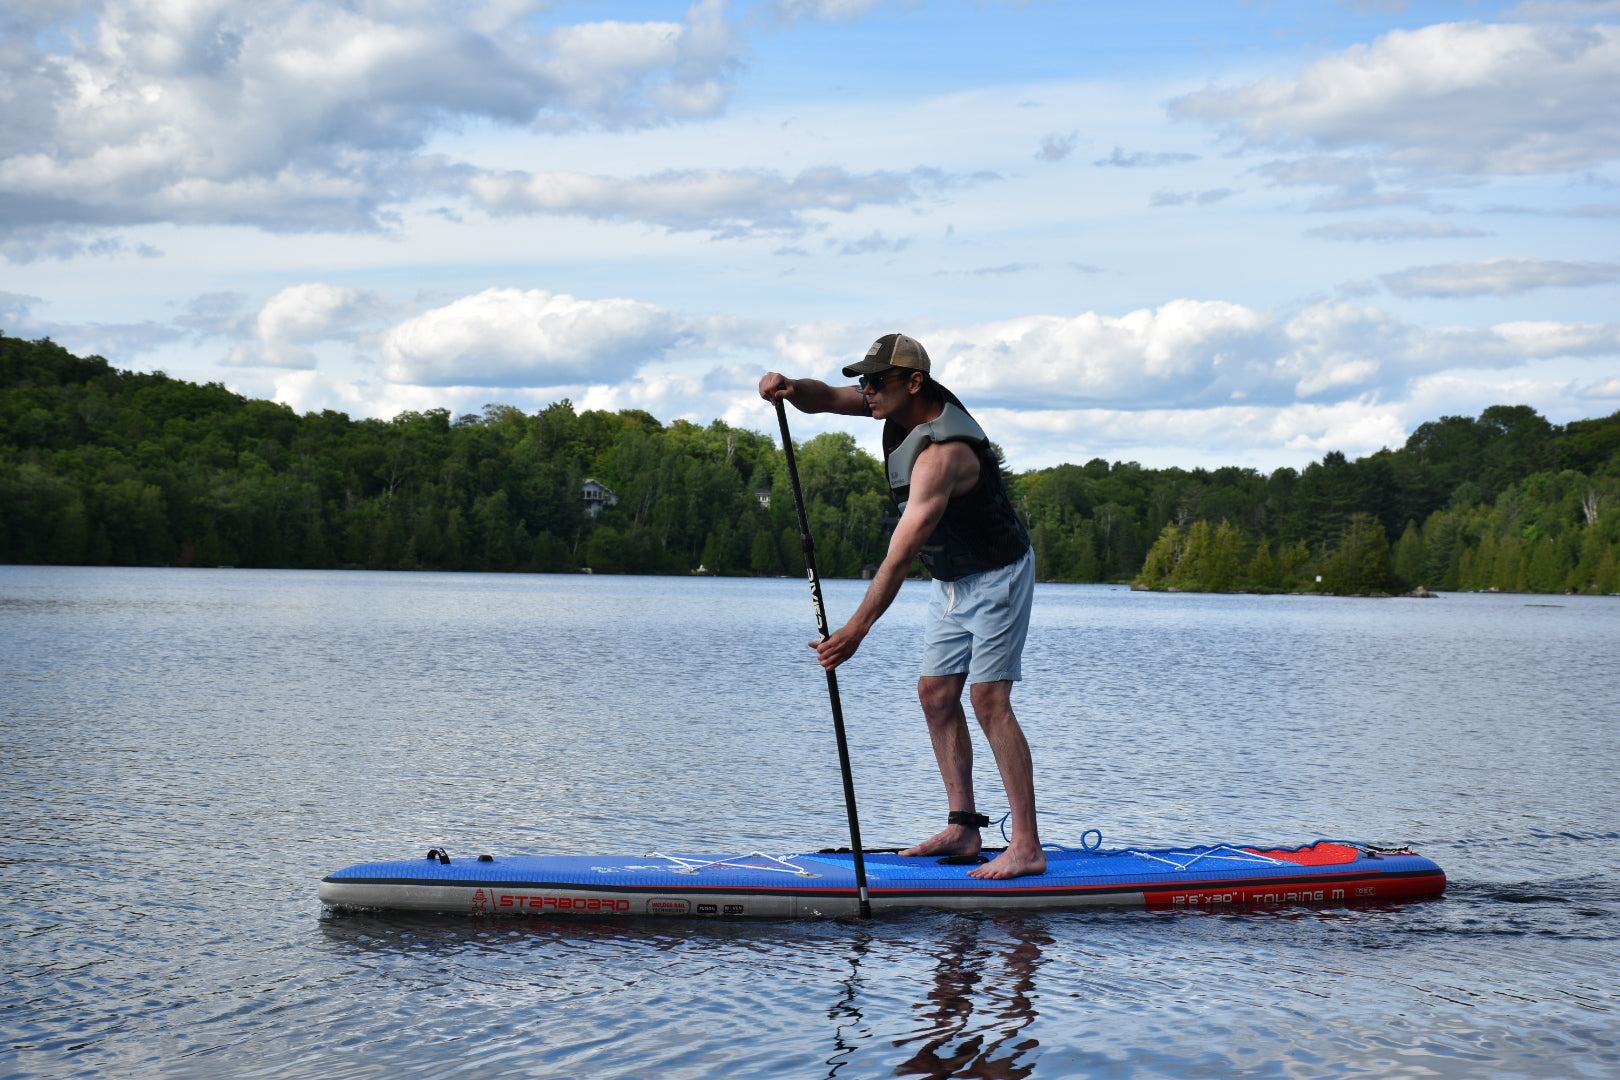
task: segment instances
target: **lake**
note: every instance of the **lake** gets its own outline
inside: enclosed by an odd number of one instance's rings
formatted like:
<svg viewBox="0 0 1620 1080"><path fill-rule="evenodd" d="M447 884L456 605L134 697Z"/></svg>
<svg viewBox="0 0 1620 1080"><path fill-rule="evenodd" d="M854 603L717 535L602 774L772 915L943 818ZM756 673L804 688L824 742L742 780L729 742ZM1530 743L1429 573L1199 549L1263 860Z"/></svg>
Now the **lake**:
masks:
<svg viewBox="0 0 1620 1080"><path fill-rule="evenodd" d="M0 1077L550 1078L1609 1077L1620 1075L1620 599L1448 594L1433 600L1133 593L1121 587L1041 585L1016 706L1034 748L1044 839L1071 846L1095 827L1108 847L1232 841L1291 846L1323 837L1412 845L1449 872L1446 897L1421 904L1215 912L903 913L867 922L559 921L331 914L315 898L320 876L359 861L451 853L792 852L848 842L824 681L814 661L809 591L802 580L0 566L0 714L3 718L4 987L0 987ZM866 843L904 845L935 832L947 811L914 695L916 644L928 586L912 582L840 677ZM998 817L1006 804L981 739L979 807ZM833 580L826 589L834 623L854 610L864 583Z"/></svg>

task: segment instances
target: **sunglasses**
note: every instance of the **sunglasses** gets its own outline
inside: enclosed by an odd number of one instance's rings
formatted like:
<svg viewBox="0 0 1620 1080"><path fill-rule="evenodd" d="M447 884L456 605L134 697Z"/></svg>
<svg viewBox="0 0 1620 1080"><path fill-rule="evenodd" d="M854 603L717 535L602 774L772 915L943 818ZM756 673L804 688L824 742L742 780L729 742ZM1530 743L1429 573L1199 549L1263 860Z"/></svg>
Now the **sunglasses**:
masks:
<svg viewBox="0 0 1620 1080"><path fill-rule="evenodd" d="M881 393L886 382L891 376L901 375L901 369L891 369L872 375L860 375L857 381L859 390L863 393Z"/></svg>

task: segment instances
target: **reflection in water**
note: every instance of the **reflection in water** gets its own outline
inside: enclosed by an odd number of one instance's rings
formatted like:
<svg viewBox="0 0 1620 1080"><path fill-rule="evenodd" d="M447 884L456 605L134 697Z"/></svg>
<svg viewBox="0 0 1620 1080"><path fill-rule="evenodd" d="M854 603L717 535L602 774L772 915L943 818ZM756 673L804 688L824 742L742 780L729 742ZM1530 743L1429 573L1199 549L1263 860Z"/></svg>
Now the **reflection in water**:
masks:
<svg viewBox="0 0 1620 1080"><path fill-rule="evenodd" d="M961 920L940 942L932 989L916 1009L927 1027L917 1034L894 1041L898 1048L922 1041L913 1056L896 1068L896 1075L984 1080L1023 1080L1036 1066L1030 1054L1039 1044L1035 1038L1014 1041L1038 1016L1033 1000L1036 972L1045 963L1042 947L1054 944L1042 925L1013 915L983 920Z"/></svg>
<svg viewBox="0 0 1620 1080"><path fill-rule="evenodd" d="M829 1079L836 1076L869 1037L870 1031L859 1005L861 962L872 949L872 937L870 933L860 932L851 944L848 958L849 973L842 981L843 991L828 1012L829 1018L835 1023L834 1036L835 1053L827 1060Z"/></svg>

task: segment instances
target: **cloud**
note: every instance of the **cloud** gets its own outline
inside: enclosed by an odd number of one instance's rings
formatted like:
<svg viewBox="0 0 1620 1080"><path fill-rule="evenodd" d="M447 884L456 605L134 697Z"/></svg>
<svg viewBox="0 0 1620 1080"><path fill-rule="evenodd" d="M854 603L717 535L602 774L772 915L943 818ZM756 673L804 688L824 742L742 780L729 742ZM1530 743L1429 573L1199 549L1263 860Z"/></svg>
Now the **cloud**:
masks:
<svg viewBox="0 0 1620 1080"><path fill-rule="evenodd" d="M1379 191L1373 162L1363 157L1326 155L1315 155L1297 159L1273 161L1257 167L1255 171L1271 180L1273 186L1285 187L1306 186L1328 186L1335 190L1312 201L1309 208L1314 211L1339 211L1401 205L1424 205L1430 203L1429 196L1414 191Z"/></svg>
<svg viewBox="0 0 1620 1080"><path fill-rule="evenodd" d="M0 256L15 264L27 264L42 259L68 259L84 256L114 257L132 254L142 258L160 258L163 253L149 244L139 243L132 247L120 239L96 228L84 227L58 227L47 224L24 224L7 229L3 222L5 201L4 193L0 191Z"/></svg>
<svg viewBox="0 0 1620 1080"><path fill-rule="evenodd" d="M39 297L0 290L0 330L9 331L12 336L17 336L20 329L28 325L30 321L30 313L33 306L43 301Z"/></svg>
<svg viewBox="0 0 1620 1080"><path fill-rule="evenodd" d="M1417 267L1381 276L1381 280L1390 291L1401 297L1455 298L1485 295L1508 296L1546 287L1581 287L1620 280L1620 263L1545 260L1519 257L1494 259L1477 262L1440 264Z"/></svg>
<svg viewBox="0 0 1620 1080"><path fill-rule="evenodd" d="M892 239L885 237L881 231L875 230L866 236L840 244L836 241L829 241L829 246L837 246L838 255L859 255L900 252L910 244L910 237L901 237Z"/></svg>
<svg viewBox="0 0 1620 1080"><path fill-rule="evenodd" d="M1037 268L1035 264L1021 263L1012 263L960 271L949 271L945 270L935 271L934 276L962 276L987 277L1004 276L1026 272Z"/></svg>
<svg viewBox="0 0 1620 1080"><path fill-rule="evenodd" d="M1468 175L1518 175L1566 171L1595 166L1620 156L1620 27L1468 23L1392 31L1369 45L1359 45L1311 64L1294 79L1270 79L1240 88L1203 90L1173 100L1171 115L1215 124L1250 146L1303 150L1359 150L1374 154L1384 163L1418 173Z"/></svg>
<svg viewBox="0 0 1620 1080"><path fill-rule="evenodd" d="M1150 199L1150 206L1155 207L1177 206L1192 203L1199 205L1210 205L1237 193L1234 189L1218 188L1199 192L1177 192L1161 191L1153 193Z"/></svg>
<svg viewBox="0 0 1620 1080"><path fill-rule="evenodd" d="M186 302L181 314L173 321L200 337L222 336L245 337L251 332L251 320L243 314L249 300L246 294L233 291L217 291L198 295Z"/></svg>
<svg viewBox="0 0 1620 1080"><path fill-rule="evenodd" d="M277 231L378 229L389 207L442 183L447 163L420 155L429 136L469 121L552 130L579 127L632 128L713 115L725 105L739 59L723 0L700 0L680 22L584 22L540 32L528 28L532 4L339 3L335 0L195 0L184 5L105 0L59 8L59 20L0 49L0 89L7 119L0 127L0 233L25 246L12 257L54 254L38 231L53 225L66 234L144 222L246 224Z"/></svg>
<svg viewBox="0 0 1620 1080"><path fill-rule="evenodd" d="M1126 155L1121 146L1116 145L1110 156L1093 162L1094 166L1137 167L1154 167L1188 162L1198 160L1198 155L1187 153L1176 153L1168 152L1154 153L1139 151Z"/></svg>
<svg viewBox="0 0 1620 1080"><path fill-rule="evenodd" d="M885 0L772 0L760 7L760 11L779 25L789 25L801 21L855 20L863 17L882 4Z"/></svg>
<svg viewBox="0 0 1620 1080"><path fill-rule="evenodd" d="M447 408L456 416L475 412L491 400L490 390L482 387L430 387L391 383L335 374L317 369L273 369L263 374L247 373L230 383L232 389L250 396L262 396L286 405L300 413L330 409L358 416L390 418L402 412Z"/></svg>
<svg viewBox="0 0 1620 1080"><path fill-rule="evenodd" d="M1010 408L1211 408L1230 404L1279 405L1302 401L1330 402L1400 392L1416 377L1456 366L1509 367L1544 358L1620 354L1620 323L1510 322L1487 328L1426 329L1404 322L1379 309L1342 302L1319 303L1286 318L1229 302L1182 299L1122 315L1034 316L929 333L923 337L946 385L994 405Z"/></svg>
<svg viewBox="0 0 1620 1080"><path fill-rule="evenodd" d="M480 172L464 178L464 188L476 204L494 215L547 213L579 215L599 220L641 222L675 230L696 230L735 235L764 231L798 232L807 226L806 214L818 211L848 213L867 205L894 205L916 199L919 185L945 182L936 170L915 170L909 173L880 172L856 175L834 167L807 168L792 179L767 170L745 169L674 171L632 179L574 173Z"/></svg>
<svg viewBox="0 0 1620 1080"><path fill-rule="evenodd" d="M1305 235L1334 241L1388 241L1418 239L1473 238L1494 235L1477 229L1446 222L1407 222L1387 220L1343 222L1307 230Z"/></svg>
<svg viewBox="0 0 1620 1080"><path fill-rule="evenodd" d="M691 332L686 322L664 308L628 299L584 300L539 289L491 288L413 317L386 331L381 342L385 376L392 382L442 386L546 387L620 381L677 345Z"/></svg>
<svg viewBox="0 0 1620 1080"><path fill-rule="evenodd" d="M1050 133L1043 138L1039 149L1034 156L1038 160L1055 163L1068 157L1078 145L1079 137L1075 130L1066 134Z"/></svg>
<svg viewBox="0 0 1620 1080"><path fill-rule="evenodd" d="M1152 467L1217 467L1250 463L1268 470L1276 467L1280 456L1298 468L1327 451L1338 450L1358 456L1405 442L1409 429L1408 410L1395 404L1354 400L1330 404L1300 403L1282 406L1227 405L1196 411L1154 408L1135 410L1096 408L1069 410L1036 410L974 409L975 414L1006 451L1013 469L1042 467L1101 456L1113 460L1135 460Z"/></svg>
<svg viewBox="0 0 1620 1080"><path fill-rule="evenodd" d="M234 347L224 362L234 366L261 366L291 368L313 368L317 360L311 346L321 342L350 340L355 330L387 309L387 303L376 294L322 283L309 283L287 287L268 299L249 328L229 314L234 297L229 294L211 294L195 299L187 312L191 325L199 329L212 325L217 333L247 333L252 340Z"/></svg>
<svg viewBox="0 0 1620 1080"><path fill-rule="evenodd" d="M0 290L0 331L10 336L31 339L49 338L78 355L100 355L110 358L115 365L126 358L151 352L182 339L185 335L181 329L148 320L140 323L63 323L34 316L34 308L44 302L40 297Z"/></svg>

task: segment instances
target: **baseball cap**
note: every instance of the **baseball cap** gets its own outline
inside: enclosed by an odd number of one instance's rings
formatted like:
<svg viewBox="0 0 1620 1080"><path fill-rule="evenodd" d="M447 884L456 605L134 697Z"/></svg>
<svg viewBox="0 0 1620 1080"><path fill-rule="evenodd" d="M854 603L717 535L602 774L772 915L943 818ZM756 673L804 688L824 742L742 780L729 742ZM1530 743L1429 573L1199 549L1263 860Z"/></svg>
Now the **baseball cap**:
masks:
<svg viewBox="0 0 1620 1080"><path fill-rule="evenodd" d="M865 374L873 374L895 367L913 369L928 373L930 369L930 361L927 352L919 341L901 333L893 333L882 336L875 341L863 359L842 369L843 375L851 378Z"/></svg>

